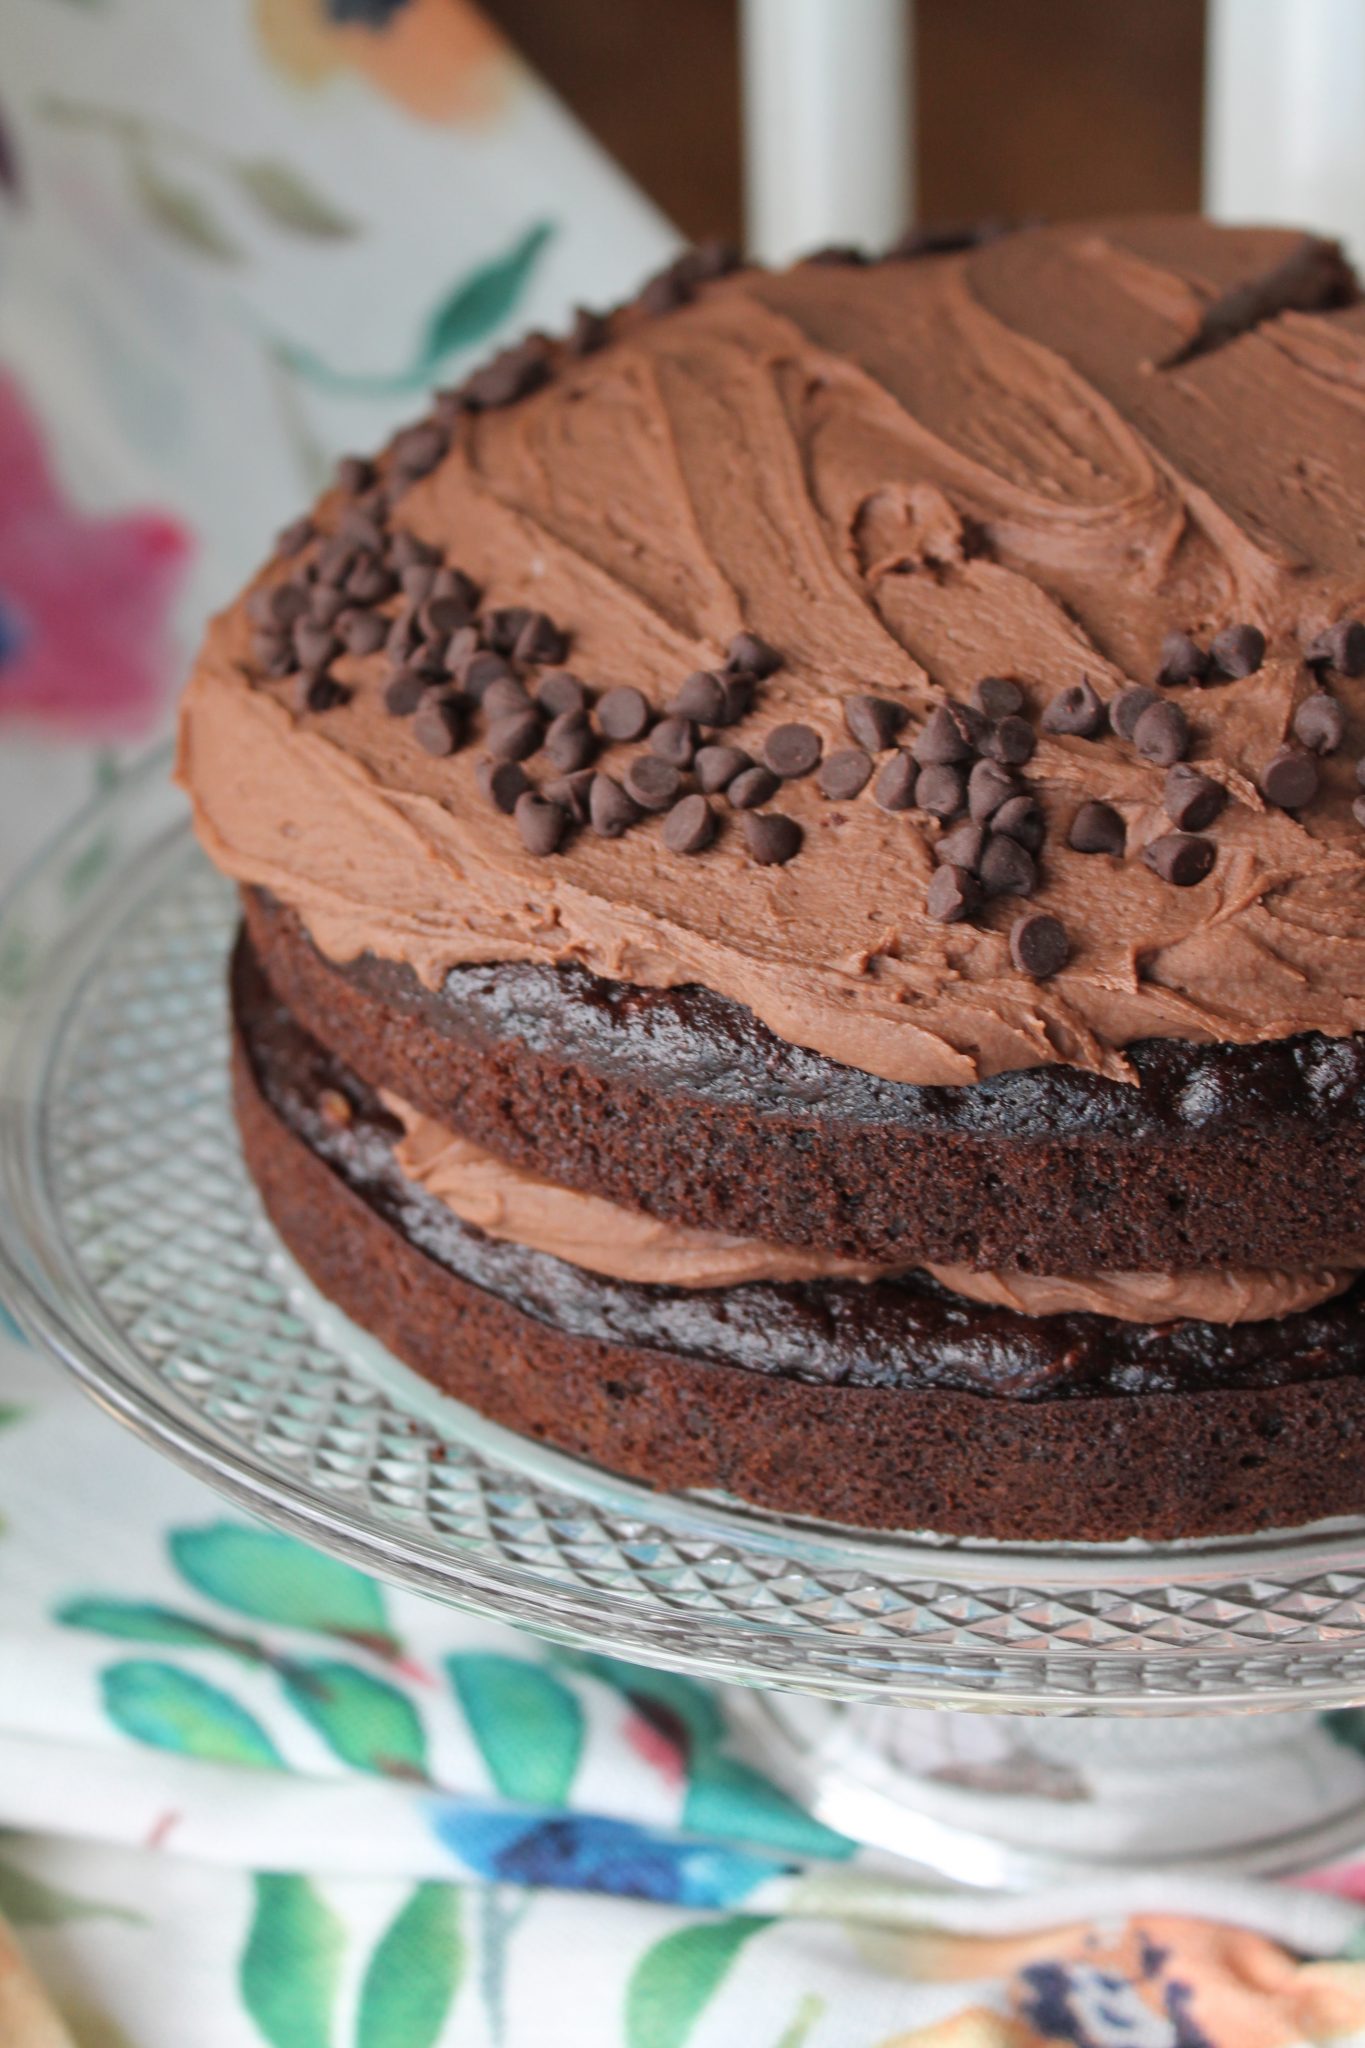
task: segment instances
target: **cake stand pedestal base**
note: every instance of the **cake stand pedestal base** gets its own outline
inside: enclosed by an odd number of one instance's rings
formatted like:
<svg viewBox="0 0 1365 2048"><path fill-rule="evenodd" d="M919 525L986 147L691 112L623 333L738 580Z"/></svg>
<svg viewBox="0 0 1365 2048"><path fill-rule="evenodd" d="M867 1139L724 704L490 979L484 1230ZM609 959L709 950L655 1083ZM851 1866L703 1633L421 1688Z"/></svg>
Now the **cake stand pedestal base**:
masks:
<svg viewBox="0 0 1365 2048"><path fill-rule="evenodd" d="M1291 1874L1349 1856L1365 1847L1365 1717L1358 1712L1077 1719L835 1703L789 1693L734 1692L731 1704L742 1744L816 1819L953 1884L998 1889L1084 1881L1138 1869L1188 1873Z"/></svg>

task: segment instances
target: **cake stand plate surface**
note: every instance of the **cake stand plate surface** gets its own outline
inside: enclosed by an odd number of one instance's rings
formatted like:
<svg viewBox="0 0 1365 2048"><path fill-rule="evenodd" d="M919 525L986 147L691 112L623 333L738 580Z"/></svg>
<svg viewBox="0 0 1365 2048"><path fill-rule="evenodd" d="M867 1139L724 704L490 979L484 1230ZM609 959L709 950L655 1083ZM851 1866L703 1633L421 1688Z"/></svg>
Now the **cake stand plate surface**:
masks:
<svg viewBox="0 0 1365 2048"><path fill-rule="evenodd" d="M1239 1540L1163 1546L1006 1546L916 1535L884 1536L768 1516L720 1498L655 1494L492 1426L410 1374L316 1294L275 1239L241 1162L228 1101L225 959L236 916L234 892L198 854L159 757L90 808L16 884L0 916L0 1288L29 1332L66 1363L105 1409L246 1509L389 1580L557 1639L734 1683L801 1694L750 1703L749 1728L805 1799L892 1848L907 1813L921 1826L980 1833L973 1801L999 1771L921 1769L890 1706L1078 1716L1173 1716L1275 1708L1313 1710L1365 1700L1365 1521ZM1342 1763L1294 1820L1271 1826L1268 1864L1294 1860L1284 1844L1365 1828L1365 1764L1332 1744ZM1148 1732L1189 1754L1188 1727ZM1214 1747L1255 1749L1249 1728Z"/></svg>

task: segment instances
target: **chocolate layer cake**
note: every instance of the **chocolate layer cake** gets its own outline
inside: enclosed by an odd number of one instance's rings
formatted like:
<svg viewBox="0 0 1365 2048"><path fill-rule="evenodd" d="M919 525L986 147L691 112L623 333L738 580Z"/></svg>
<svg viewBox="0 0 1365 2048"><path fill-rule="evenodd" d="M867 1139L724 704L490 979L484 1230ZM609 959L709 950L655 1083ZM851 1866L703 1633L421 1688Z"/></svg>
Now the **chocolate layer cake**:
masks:
<svg viewBox="0 0 1365 2048"><path fill-rule="evenodd" d="M325 1291L423 1374L500 1421L658 1486L716 1486L771 1508L871 1525L1050 1540L1227 1533L1365 1508L1365 623L1365 306L1336 248L1290 232L1146 220L903 245L875 262L834 250L777 275L694 250L622 308L506 350L370 462L356 457L210 634L184 704L179 771L209 855L242 885L244 921L232 975L236 1097L247 1160L282 1236Z"/></svg>

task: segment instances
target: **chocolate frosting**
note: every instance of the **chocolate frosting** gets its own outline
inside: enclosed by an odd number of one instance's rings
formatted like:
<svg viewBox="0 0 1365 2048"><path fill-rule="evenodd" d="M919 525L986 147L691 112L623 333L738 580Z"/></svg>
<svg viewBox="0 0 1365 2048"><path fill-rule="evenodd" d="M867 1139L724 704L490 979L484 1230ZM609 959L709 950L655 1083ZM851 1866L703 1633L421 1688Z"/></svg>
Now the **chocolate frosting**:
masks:
<svg viewBox="0 0 1365 2048"><path fill-rule="evenodd" d="M664 318L629 320L608 346L513 407L464 419L445 460L401 500L400 519L482 583L490 605L537 604L572 635L571 665L597 688L632 682L659 706L744 628L785 658L732 738L753 752L772 726L799 718L832 750L846 744L841 700L864 690L901 700L913 721L991 672L1018 678L1032 713L1086 675L1103 698L1156 675L1163 635L1251 622L1268 636L1266 662L1250 677L1182 690L1198 766L1230 791L1208 880L1172 888L1136 856L1165 830L1162 771L1120 740L1044 735L1028 771L1050 825L1035 904L1063 919L1071 962L1045 983L1013 967L1006 937L1019 905L997 900L973 924L937 925L924 912L937 825L924 814L825 799L813 778L787 785L777 806L805 826L804 850L784 868L754 866L733 817L699 858L668 854L655 819L610 842L585 832L538 860L476 790L477 748L433 760L382 707L382 657L339 661L353 701L319 716L290 711L282 688L253 678L242 606L215 621L185 702L179 766L206 849L228 872L292 904L332 959L370 952L409 963L433 986L458 961L540 960L660 988L694 982L748 1005L778 1036L889 1080L949 1085L1050 1062L1128 1078L1123 1048L1141 1037L1250 1043L1313 1030L1340 1037L1365 1026L1365 844L1351 813L1354 756L1365 741L1365 682L1332 678L1349 720L1346 752L1323 762L1322 793L1299 817L1265 807L1256 781L1315 682L1301 657L1318 632L1365 606L1365 316L1332 249L1282 230L1221 230L1190 219L1029 230L971 252L875 265L741 273ZM1127 859L1070 852L1065 829L1084 798L1110 802L1126 822Z"/></svg>
<svg viewBox="0 0 1365 2048"><path fill-rule="evenodd" d="M807 1246L779 1245L672 1223L556 1183L504 1160L416 1109L389 1090L380 1090L381 1101L403 1130L393 1149L396 1163L406 1178L488 1236L558 1258L592 1273L643 1285L709 1289L763 1282L781 1284L826 1280L873 1282L918 1270L963 1298L1030 1316L1089 1313L1147 1325L1188 1318L1223 1325L1268 1320L1312 1308L1346 1290L1358 1276L1354 1270L1317 1269L1300 1272L1231 1269L1161 1274L1113 1272L1074 1278L975 1270L961 1265L862 1262Z"/></svg>

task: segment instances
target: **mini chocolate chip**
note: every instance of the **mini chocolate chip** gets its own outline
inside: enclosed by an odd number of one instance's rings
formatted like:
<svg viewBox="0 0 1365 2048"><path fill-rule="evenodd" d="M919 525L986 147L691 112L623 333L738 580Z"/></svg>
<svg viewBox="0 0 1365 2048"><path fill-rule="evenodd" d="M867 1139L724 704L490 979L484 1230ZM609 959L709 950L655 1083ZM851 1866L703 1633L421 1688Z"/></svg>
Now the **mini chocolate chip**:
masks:
<svg viewBox="0 0 1365 2048"><path fill-rule="evenodd" d="M1346 727L1345 713L1337 699L1322 691L1310 695L1301 702L1294 715L1293 730L1296 737L1315 754L1324 755L1337 751L1343 743Z"/></svg>
<svg viewBox="0 0 1365 2048"><path fill-rule="evenodd" d="M366 555L352 570L346 579L346 595L358 604L381 604L397 590L397 580L375 555Z"/></svg>
<svg viewBox="0 0 1365 2048"><path fill-rule="evenodd" d="M1177 889L1193 889L1214 865L1218 851L1212 840L1200 840L1187 831L1165 831L1159 839L1142 848L1142 857L1147 866L1166 883L1173 883Z"/></svg>
<svg viewBox="0 0 1365 2048"><path fill-rule="evenodd" d="M641 692L632 686L621 686L608 691L600 700L596 708L598 724L603 734L611 741L629 742L639 739L648 729L651 715L648 703Z"/></svg>
<svg viewBox="0 0 1365 2048"><path fill-rule="evenodd" d="M1121 738L1131 741L1137 721L1151 706L1161 701L1158 691L1141 685L1127 687L1112 700L1109 709L1112 729Z"/></svg>
<svg viewBox="0 0 1365 2048"><path fill-rule="evenodd" d="M743 749L730 745L710 745L700 748L693 765L697 781L702 791L708 794L720 793L743 772L753 766L751 758Z"/></svg>
<svg viewBox="0 0 1365 2048"><path fill-rule="evenodd" d="M1168 700L1159 700L1142 711L1133 728L1132 743L1138 754L1160 766L1168 766L1182 759L1188 751L1191 738L1188 722L1179 705Z"/></svg>
<svg viewBox="0 0 1365 2048"><path fill-rule="evenodd" d="M1267 764L1260 777L1261 792L1270 804L1286 810L1296 811L1308 804L1317 792L1320 778L1316 758L1308 752L1286 745L1279 748Z"/></svg>
<svg viewBox="0 0 1365 2048"><path fill-rule="evenodd" d="M288 628L309 609L309 593L304 585L291 579L256 588L247 599L245 607L247 618L252 624L265 630L280 631Z"/></svg>
<svg viewBox="0 0 1365 2048"><path fill-rule="evenodd" d="M310 591L306 614L308 620L321 627L332 627L349 606L347 595L337 587L318 585Z"/></svg>
<svg viewBox="0 0 1365 2048"><path fill-rule="evenodd" d="M679 275L674 266L670 265L650 278L637 294L637 303L647 313L656 316L672 311L689 301L692 296L692 289L684 276Z"/></svg>
<svg viewBox="0 0 1365 2048"><path fill-rule="evenodd" d="M1365 826L1365 795L1360 795L1353 799L1352 806L1352 813L1355 820L1358 824Z"/></svg>
<svg viewBox="0 0 1365 2048"><path fill-rule="evenodd" d="M461 595L436 596L433 582L433 592L419 604L417 619L419 628L427 639L446 641L470 623L472 611L467 599Z"/></svg>
<svg viewBox="0 0 1365 2048"><path fill-rule="evenodd" d="M729 802L734 808L744 811L754 810L772 796L779 786L779 779L762 764L755 764L740 771L729 784L726 793Z"/></svg>
<svg viewBox="0 0 1365 2048"><path fill-rule="evenodd" d="M959 769L951 764L934 762L921 767L915 787L915 805L944 820L955 818L966 806L965 780Z"/></svg>
<svg viewBox="0 0 1365 2048"><path fill-rule="evenodd" d="M674 269L690 283L697 285L728 275L743 267L743 260L737 248L731 243L720 238L709 238L688 250L675 261Z"/></svg>
<svg viewBox="0 0 1365 2048"><path fill-rule="evenodd" d="M704 796L696 793L683 797L669 812L662 829L662 841L670 851L683 855L695 855L704 850L715 837L716 819Z"/></svg>
<svg viewBox="0 0 1365 2048"><path fill-rule="evenodd" d="M504 683L515 681L502 657L477 647L452 657L456 645L470 629L462 629L462 633L453 637L446 654L453 673L466 693L477 702L482 702L490 690Z"/></svg>
<svg viewBox="0 0 1365 2048"><path fill-rule="evenodd" d="M752 708L755 692L755 678L744 671L725 675L724 702L722 715L712 722L720 726L731 726L741 721Z"/></svg>
<svg viewBox="0 0 1365 2048"><path fill-rule="evenodd" d="M255 661L268 678L281 678L293 672L295 664L292 648L285 638L278 634L257 633L253 638L253 653Z"/></svg>
<svg viewBox="0 0 1365 2048"><path fill-rule="evenodd" d="M1106 706L1086 677L1079 682L1065 689L1051 699L1042 713L1041 724L1044 731L1050 734L1094 738L1104 732L1107 722Z"/></svg>
<svg viewBox="0 0 1365 2048"><path fill-rule="evenodd" d="M1159 684L1166 686L1177 686L1204 680L1212 663L1209 655L1184 631L1173 631L1164 637L1161 648L1161 660L1156 679Z"/></svg>
<svg viewBox="0 0 1365 2048"><path fill-rule="evenodd" d="M1009 944L1011 959L1018 970L1037 980L1047 979L1061 969L1070 957L1070 947L1065 928L1059 919L1049 913L1035 911L1026 913L1010 929Z"/></svg>
<svg viewBox="0 0 1365 2048"><path fill-rule="evenodd" d="M410 611L404 610L395 615L390 621L384 645L395 661L402 661L410 655L416 646L418 637L415 616Z"/></svg>
<svg viewBox="0 0 1365 2048"><path fill-rule="evenodd" d="M1219 816L1227 803L1227 792L1224 786L1183 761L1170 767L1164 786L1164 805L1172 824L1181 831L1201 832Z"/></svg>
<svg viewBox="0 0 1365 2048"><path fill-rule="evenodd" d="M372 461L360 455L346 455L339 459L336 467L335 478L337 487L348 494L354 496L368 489L375 479L375 467Z"/></svg>
<svg viewBox="0 0 1365 2048"><path fill-rule="evenodd" d="M545 341L542 337L529 336L522 342L502 350L488 363L465 380L460 393L466 403L475 410L494 409L511 404L541 388L550 378L550 366Z"/></svg>
<svg viewBox="0 0 1365 2048"><path fill-rule="evenodd" d="M552 718L571 712L587 711L590 697L585 685L577 676L566 670L554 670L542 676L536 686L535 701Z"/></svg>
<svg viewBox="0 0 1365 2048"><path fill-rule="evenodd" d="M845 699L843 706L844 722L851 737L870 754L881 752L891 747L908 718L908 711L903 705L886 698L863 694L858 694Z"/></svg>
<svg viewBox="0 0 1365 2048"><path fill-rule="evenodd" d="M1204 880L1213 867L1216 856L1216 844L1207 838L1176 831L1157 837L1142 850L1142 861L1163 880L1177 887L1193 886Z"/></svg>
<svg viewBox="0 0 1365 2048"><path fill-rule="evenodd" d="M354 656L361 657L372 655L383 646L387 636L388 622L377 613L364 611L347 611L340 616L336 623L338 633L347 651Z"/></svg>
<svg viewBox="0 0 1365 2048"><path fill-rule="evenodd" d="M484 797L506 816L512 814L520 797L533 787L522 765L516 762L482 759L476 770L476 781Z"/></svg>
<svg viewBox="0 0 1365 2048"><path fill-rule="evenodd" d="M296 707L301 711L322 713L350 702L352 691L329 674L323 672L299 677L295 694Z"/></svg>
<svg viewBox="0 0 1365 2048"><path fill-rule="evenodd" d="M1013 838L1030 851L1036 854L1042 846L1045 832L1044 815L1037 801L1027 793L1009 798L995 813L990 820L991 832Z"/></svg>
<svg viewBox="0 0 1365 2048"><path fill-rule="evenodd" d="M642 809L652 812L667 810L677 799L681 790L681 776L673 765L654 756L640 756L630 764L625 775L625 785L629 794Z"/></svg>
<svg viewBox="0 0 1365 2048"><path fill-rule="evenodd" d="M490 753L498 759L521 761L526 759L540 747L543 735L543 721L533 707L494 718L488 729L485 742Z"/></svg>
<svg viewBox="0 0 1365 2048"><path fill-rule="evenodd" d="M555 664L563 661L568 650L568 638L544 612L536 611L531 613L522 626L515 640L512 651L515 659L526 664Z"/></svg>
<svg viewBox="0 0 1365 2048"><path fill-rule="evenodd" d="M671 716L663 719L651 730L648 743L651 752L681 770L691 766L696 753L698 736L695 724L686 717Z"/></svg>
<svg viewBox="0 0 1365 2048"><path fill-rule="evenodd" d="M504 668L503 673L493 679L483 691L480 701L486 716L492 721L536 709L522 681Z"/></svg>
<svg viewBox="0 0 1365 2048"><path fill-rule="evenodd" d="M981 892L975 877L964 868L948 864L938 868L930 880L926 897L926 913L935 921L950 924L969 918L980 906Z"/></svg>
<svg viewBox="0 0 1365 2048"><path fill-rule="evenodd" d="M801 827L791 818L781 814L747 811L742 818L742 827L751 858L759 865L781 865L790 861L801 847L803 835Z"/></svg>
<svg viewBox="0 0 1365 2048"><path fill-rule="evenodd" d="M585 768L554 779L545 785L544 794L552 801L564 807L578 824L587 824L590 814L590 794L596 771Z"/></svg>
<svg viewBox="0 0 1365 2048"><path fill-rule="evenodd" d="M1126 843L1126 831L1123 819L1117 810L1107 803L1099 800L1088 800L1079 807L1072 821L1068 836L1068 844L1073 850L1086 854L1105 854L1123 856Z"/></svg>
<svg viewBox="0 0 1365 2048"><path fill-rule="evenodd" d="M989 837L986 828L981 824L964 821L943 836L933 848L934 858L940 864L949 864L976 874Z"/></svg>
<svg viewBox="0 0 1365 2048"><path fill-rule="evenodd" d="M822 762L818 777L819 788L826 797L838 801L852 800L865 787L872 774L873 764L871 756L860 747L837 750Z"/></svg>
<svg viewBox="0 0 1365 2048"><path fill-rule="evenodd" d="M409 567L426 566L434 568L439 564L440 556L436 548L421 540L407 528L391 532L388 539L388 553L393 566L401 573Z"/></svg>
<svg viewBox="0 0 1365 2048"><path fill-rule="evenodd" d="M936 766L969 760L975 752L975 742L960 719L954 717L951 709L947 705L935 707L912 744L910 751L914 759L922 766Z"/></svg>
<svg viewBox="0 0 1365 2048"><path fill-rule="evenodd" d="M1014 766L1021 766L1031 759L1036 750L1037 741L1034 729L1024 717L1008 714L984 735L981 744L981 754L992 760Z"/></svg>
<svg viewBox="0 0 1365 2048"><path fill-rule="evenodd" d="M979 760L972 766L967 783L968 806L971 818L977 822L985 822L1008 800L1020 793L1014 777L998 764L988 760Z"/></svg>
<svg viewBox="0 0 1365 2048"><path fill-rule="evenodd" d="M528 851L537 857L548 857L559 848L571 822L568 811L556 803L528 789L517 799L514 815L517 830Z"/></svg>
<svg viewBox="0 0 1365 2048"><path fill-rule="evenodd" d="M564 344L566 352L571 357L580 358L591 354L605 344L609 332L607 319L600 313L579 305L575 308L573 322Z"/></svg>
<svg viewBox="0 0 1365 2048"><path fill-rule="evenodd" d="M997 721L1011 717L1021 712L1025 701L1022 689L1013 679L987 675L973 686L972 702L989 719Z"/></svg>
<svg viewBox="0 0 1365 2048"><path fill-rule="evenodd" d="M1307 650L1305 659L1309 666L1330 668L1347 677L1355 677L1365 674L1365 624L1353 619L1345 619L1336 623L1316 638Z"/></svg>
<svg viewBox="0 0 1365 2048"><path fill-rule="evenodd" d="M511 656L519 634L532 615L530 609L524 606L497 607L486 615L483 624L485 643L494 651L504 656Z"/></svg>
<svg viewBox="0 0 1365 2048"><path fill-rule="evenodd" d="M415 481L428 474L442 461L449 449L449 434L434 423L426 422L407 429L397 435L392 445L391 458L399 478L405 481Z"/></svg>
<svg viewBox="0 0 1365 2048"><path fill-rule="evenodd" d="M358 551L354 545L341 536L334 536L325 541L318 553L316 564L318 582L334 586L342 584L356 562Z"/></svg>
<svg viewBox="0 0 1365 2048"><path fill-rule="evenodd" d="M407 717L416 711L431 684L431 678L425 671L418 668L403 667L396 672L386 687L383 700L386 711L392 716Z"/></svg>
<svg viewBox="0 0 1365 2048"><path fill-rule="evenodd" d="M1362 756L1357 762L1355 768L1355 774L1357 782L1365 788L1365 756Z"/></svg>
<svg viewBox="0 0 1365 2048"><path fill-rule="evenodd" d="M710 726L725 722L726 695L724 678L711 671L700 670L694 672L685 680L669 706L672 715Z"/></svg>
<svg viewBox="0 0 1365 2048"><path fill-rule="evenodd" d="M554 765L566 773L584 769L593 760L597 747L596 736L591 728L585 711L570 711L559 714L549 725L544 740L545 751Z"/></svg>
<svg viewBox="0 0 1365 2048"><path fill-rule="evenodd" d="M782 656L758 636L744 630L733 637L727 647L726 668L733 673L743 673L760 681L782 666Z"/></svg>
<svg viewBox="0 0 1365 2048"><path fill-rule="evenodd" d="M600 836L611 839L618 838L641 817L641 808L613 777L601 772L594 775L589 794L589 812L592 828Z"/></svg>
<svg viewBox="0 0 1365 2048"><path fill-rule="evenodd" d="M324 668L340 651L340 642L330 626L321 626L310 620L304 619L296 622L292 634L292 642L296 657L303 668L312 670Z"/></svg>
<svg viewBox="0 0 1365 2048"><path fill-rule="evenodd" d="M919 769L913 758L906 752L898 751L879 770L873 788L874 801L883 809L893 813L914 808Z"/></svg>
<svg viewBox="0 0 1365 2048"><path fill-rule="evenodd" d="M787 723L772 729L763 742L763 758L769 768L782 779L796 779L811 773L820 762L822 750L820 736L810 727L800 723Z"/></svg>
<svg viewBox="0 0 1365 2048"><path fill-rule="evenodd" d="M1246 678L1261 668L1266 652L1266 636L1254 625L1243 623L1226 628L1214 637L1210 650L1213 663L1222 676L1235 679Z"/></svg>
<svg viewBox="0 0 1365 2048"><path fill-rule="evenodd" d="M346 508L338 523L337 532L364 552L371 559L378 561L386 546L386 535L383 527L370 511L357 504Z"/></svg>
<svg viewBox="0 0 1365 2048"><path fill-rule="evenodd" d="M278 532L275 538L275 549L280 556L288 558L300 552L315 535L316 527L311 517L306 515L295 520Z"/></svg>
<svg viewBox="0 0 1365 2048"><path fill-rule="evenodd" d="M1033 893L1038 881L1036 865L1030 852L1017 840L1005 835L993 833L981 857L979 877L985 896L1010 895L1027 896Z"/></svg>
<svg viewBox="0 0 1365 2048"><path fill-rule="evenodd" d="M448 755L459 749L464 737L463 707L458 699L433 690L424 695L413 719L412 732L414 738L428 753L438 756Z"/></svg>

